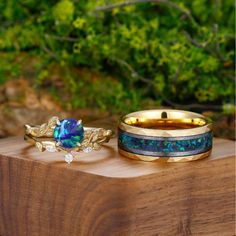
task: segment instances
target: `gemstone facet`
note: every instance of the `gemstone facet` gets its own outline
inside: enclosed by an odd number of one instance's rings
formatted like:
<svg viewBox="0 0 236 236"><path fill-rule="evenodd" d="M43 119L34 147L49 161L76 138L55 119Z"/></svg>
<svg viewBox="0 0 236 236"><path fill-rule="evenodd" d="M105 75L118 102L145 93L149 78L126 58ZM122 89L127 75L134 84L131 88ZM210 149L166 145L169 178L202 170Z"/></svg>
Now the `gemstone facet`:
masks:
<svg viewBox="0 0 236 236"><path fill-rule="evenodd" d="M73 156L71 153L67 153L66 155L65 153L64 159L65 157L65 161L69 164L72 162L74 157Z"/></svg>
<svg viewBox="0 0 236 236"><path fill-rule="evenodd" d="M92 147L87 147L83 149L83 152L88 153L92 151L93 150Z"/></svg>
<svg viewBox="0 0 236 236"><path fill-rule="evenodd" d="M77 120L73 119L63 119L55 126L54 133L54 139L58 142L59 142L62 147L67 148L73 148L77 146L78 146L78 144L82 142L84 137L84 129L82 123L79 123Z"/></svg>
<svg viewBox="0 0 236 236"><path fill-rule="evenodd" d="M133 135L129 133L123 131L119 131L118 144L121 149L134 153L143 155L164 156L190 155L194 155L200 153L208 151L212 148L212 142L213 136L212 132L205 133L197 135L185 136L179 139L173 138L158 137L148 138L142 135Z"/></svg>
<svg viewBox="0 0 236 236"><path fill-rule="evenodd" d="M56 150L55 146L51 145L48 145L45 147L48 152L56 152Z"/></svg>

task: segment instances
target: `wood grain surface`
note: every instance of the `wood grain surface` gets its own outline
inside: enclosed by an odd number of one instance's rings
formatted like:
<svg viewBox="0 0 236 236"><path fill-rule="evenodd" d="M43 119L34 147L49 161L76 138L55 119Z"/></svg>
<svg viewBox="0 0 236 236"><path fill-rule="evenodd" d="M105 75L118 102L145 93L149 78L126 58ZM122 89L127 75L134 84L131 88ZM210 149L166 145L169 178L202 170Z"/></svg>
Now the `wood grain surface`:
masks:
<svg viewBox="0 0 236 236"><path fill-rule="evenodd" d="M114 139L100 151L87 154L83 153L70 165L65 164L61 153L39 153L36 148L30 146L20 138L10 138L0 140L0 236L7 236L64 236L117 235L146 236L157 235L161 236L184 235L230 236L234 234L235 210L234 206L235 194L234 182L235 170L235 142L219 139L214 139L214 146L212 156L206 159L189 163L150 163L131 160L121 157L117 152L116 139Z"/></svg>

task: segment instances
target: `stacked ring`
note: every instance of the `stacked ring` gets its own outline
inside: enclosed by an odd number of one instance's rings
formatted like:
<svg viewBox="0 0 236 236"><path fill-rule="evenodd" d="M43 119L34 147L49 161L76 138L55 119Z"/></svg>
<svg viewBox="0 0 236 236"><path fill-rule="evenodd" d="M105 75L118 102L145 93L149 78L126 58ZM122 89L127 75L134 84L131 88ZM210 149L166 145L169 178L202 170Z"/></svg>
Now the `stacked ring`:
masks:
<svg viewBox="0 0 236 236"><path fill-rule="evenodd" d="M213 138L211 121L202 115L196 113L179 110L163 109L161 110L148 110L131 113L121 118L118 128L118 146L120 154L121 154L129 158L147 161L164 160L170 162L180 162L191 161L201 159L209 156L212 149L212 140Z"/></svg>

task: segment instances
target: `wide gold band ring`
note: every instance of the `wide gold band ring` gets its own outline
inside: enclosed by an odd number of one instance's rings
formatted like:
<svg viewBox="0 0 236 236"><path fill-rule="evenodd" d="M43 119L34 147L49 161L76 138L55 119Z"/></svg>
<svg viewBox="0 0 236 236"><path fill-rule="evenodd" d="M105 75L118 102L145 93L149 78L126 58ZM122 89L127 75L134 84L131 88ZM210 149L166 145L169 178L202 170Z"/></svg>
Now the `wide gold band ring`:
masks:
<svg viewBox="0 0 236 236"><path fill-rule="evenodd" d="M75 156L76 152L82 151L87 153L93 150L99 150L102 144L108 142L112 136L112 131L101 128L93 128L83 127L82 120L68 119L59 120L59 117L52 117L48 122L41 125L33 126L29 125L25 125L25 134L24 139L29 142L34 144L40 151L59 152L65 152L64 158L66 162L70 164L73 160Z"/></svg>
<svg viewBox="0 0 236 236"><path fill-rule="evenodd" d="M182 162L196 160L204 158L210 155L212 148L212 141L213 137L212 130L212 125L211 121L202 115L195 113L181 110L163 109L158 110L147 110L131 113L121 118L118 127L118 147L121 154L129 158L145 161L149 161L162 160L170 162Z"/></svg>

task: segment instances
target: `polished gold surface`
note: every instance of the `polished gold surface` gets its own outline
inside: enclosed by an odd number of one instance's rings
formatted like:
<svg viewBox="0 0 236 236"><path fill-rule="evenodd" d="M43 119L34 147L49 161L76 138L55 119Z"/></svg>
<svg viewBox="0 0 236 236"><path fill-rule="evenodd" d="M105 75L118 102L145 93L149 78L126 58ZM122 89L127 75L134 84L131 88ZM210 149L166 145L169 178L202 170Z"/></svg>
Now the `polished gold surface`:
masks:
<svg viewBox="0 0 236 236"><path fill-rule="evenodd" d="M147 110L131 113L121 118L119 124L119 128L124 131L135 134L143 135L148 136L173 137L189 136L193 135L202 134L208 132L212 129L212 125L210 121L202 115L195 113L186 111L166 109L162 109L158 110Z"/></svg>
<svg viewBox="0 0 236 236"><path fill-rule="evenodd" d="M52 117L48 122L43 124L39 126L35 126L25 125L25 134L24 138L28 141L33 144L42 152L46 150L48 146L52 147L57 151L64 151L68 152L68 150L68 149L62 147L59 143L54 140L53 135L54 129L56 125L59 121L59 117ZM78 152L79 151L85 150L87 148L91 148L94 150L98 150L100 149L102 144L108 142L110 139L112 135L112 131L101 128L83 128L85 129L84 136L82 143L78 143L78 146L69 150L70 151Z"/></svg>
<svg viewBox="0 0 236 236"><path fill-rule="evenodd" d="M210 150L206 152L194 155L187 156L171 157L167 157L149 156L136 154L125 151L121 149L119 149L119 153L122 155L131 159L144 161L149 162L161 161L166 162L186 162L198 160L205 158L210 156L211 152L211 150Z"/></svg>
<svg viewBox="0 0 236 236"><path fill-rule="evenodd" d="M154 129L168 130L175 129L185 129L196 128L202 126L206 124L206 121L202 119L198 118L194 118L192 119L188 118L178 119L153 119L141 118L129 117L124 120L124 123L136 127Z"/></svg>
<svg viewBox="0 0 236 236"><path fill-rule="evenodd" d="M127 115L121 118L118 128L123 131L131 134L140 135L148 137L169 138L179 138L191 137L191 136L204 134L212 130L212 125L211 121L202 115L195 113L181 110L163 109L158 110L147 110L135 112ZM138 160L147 161L154 161L159 160L169 162L183 162L196 160L204 158L210 155L211 150L206 151L202 153L198 153L193 155L176 156L156 156L136 154L132 152L129 152L119 148L119 152L123 155L129 158Z"/></svg>

